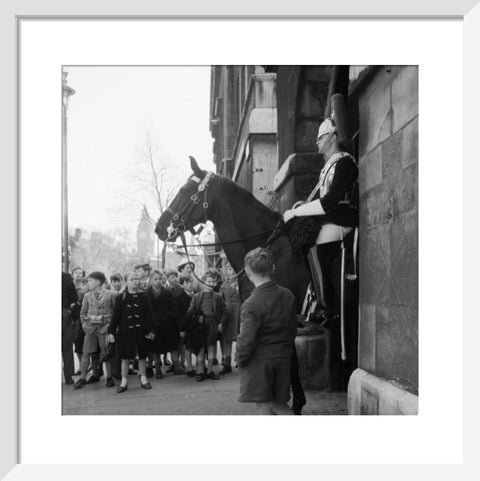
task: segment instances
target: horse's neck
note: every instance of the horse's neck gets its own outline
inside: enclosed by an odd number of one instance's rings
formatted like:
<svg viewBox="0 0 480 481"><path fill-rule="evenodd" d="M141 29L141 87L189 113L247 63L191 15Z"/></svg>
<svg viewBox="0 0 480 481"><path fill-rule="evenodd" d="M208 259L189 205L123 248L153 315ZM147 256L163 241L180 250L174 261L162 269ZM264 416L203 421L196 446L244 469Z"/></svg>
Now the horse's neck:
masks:
<svg viewBox="0 0 480 481"><path fill-rule="evenodd" d="M273 216L268 213L252 200L252 202L230 202L226 197L215 203L216 207L210 219L213 223L221 244L236 240L245 239L233 244L226 244L222 246L227 258L234 269L237 272L243 268L245 255L250 250L261 245L268 236L268 234L257 238L247 239L248 238L262 232L274 229L276 222Z"/></svg>

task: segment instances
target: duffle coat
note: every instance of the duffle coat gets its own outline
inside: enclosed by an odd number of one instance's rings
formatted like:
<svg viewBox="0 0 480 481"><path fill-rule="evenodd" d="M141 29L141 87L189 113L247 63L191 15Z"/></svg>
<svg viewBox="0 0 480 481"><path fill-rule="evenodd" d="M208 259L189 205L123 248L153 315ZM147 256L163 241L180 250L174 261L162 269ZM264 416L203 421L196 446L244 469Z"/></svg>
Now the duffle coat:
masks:
<svg viewBox="0 0 480 481"><path fill-rule="evenodd" d="M152 306L148 295L144 292L131 293L127 291L117 296L110 325L108 330L109 334L113 334L118 345L118 351L120 359L134 359L137 352L140 359L145 359L148 353L148 343L145 336L154 331L154 326Z"/></svg>

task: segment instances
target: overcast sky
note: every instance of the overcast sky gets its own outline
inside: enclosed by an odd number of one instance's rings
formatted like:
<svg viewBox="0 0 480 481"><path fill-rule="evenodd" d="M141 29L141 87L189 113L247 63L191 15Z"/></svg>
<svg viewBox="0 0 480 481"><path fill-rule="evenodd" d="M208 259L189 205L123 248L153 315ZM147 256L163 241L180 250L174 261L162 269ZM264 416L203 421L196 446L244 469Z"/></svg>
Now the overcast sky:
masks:
<svg viewBox="0 0 480 481"><path fill-rule="evenodd" d="M69 225L71 229L78 227L90 230L109 231L118 228L128 228L134 235L141 213L141 203L147 202L153 211L155 206L150 195L134 178L141 168L147 133L151 136L153 145L158 149L157 157L161 165L166 165L169 185L183 184L191 172L187 156L194 155L202 168L213 169L212 140L209 130L210 67L68 67L68 84L77 92L70 99L68 113L68 181Z"/></svg>

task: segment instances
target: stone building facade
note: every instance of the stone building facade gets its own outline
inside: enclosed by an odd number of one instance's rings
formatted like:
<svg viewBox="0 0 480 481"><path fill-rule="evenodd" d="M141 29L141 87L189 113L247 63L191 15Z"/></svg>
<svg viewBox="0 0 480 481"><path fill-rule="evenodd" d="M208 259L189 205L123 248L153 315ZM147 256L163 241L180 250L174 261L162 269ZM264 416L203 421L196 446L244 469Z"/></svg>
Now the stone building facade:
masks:
<svg viewBox="0 0 480 481"><path fill-rule="evenodd" d="M349 411L364 414L416 414L418 409L418 157L418 68L414 66L391 66L372 69L367 79L351 93L358 105L360 133L358 154L360 178L360 303L359 368L350 379L349 398Z"/></svg>
<svg viewBox="0 0 480 481"><path fill-rule="evenodd" d="M418 394L418 69L411 66L376 67L375 66L212 66L210 126L214 143L213 152L217 172L232 179L253 193L259 200L282 213L299 200L305 200L317 182L324 159L316 152L315 140L319 124L330 112L330 97L341 92L346 100L350 121L349 135L352 140L352 152L359 161L360 191L360 299L358 367L349 382L349 412L353 414L413 414L417 412ZM329 348L329 332L301 332L297 340L303 380L307 388L329 388L328 356Z"/></svg>

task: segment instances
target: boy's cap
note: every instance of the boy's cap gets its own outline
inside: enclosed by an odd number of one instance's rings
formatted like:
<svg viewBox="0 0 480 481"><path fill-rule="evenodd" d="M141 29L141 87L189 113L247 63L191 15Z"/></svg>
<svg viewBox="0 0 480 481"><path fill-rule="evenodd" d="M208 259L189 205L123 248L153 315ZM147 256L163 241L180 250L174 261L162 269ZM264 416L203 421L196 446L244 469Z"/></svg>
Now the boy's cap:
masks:
<svg viewBox="0 0 480 481"><path fill-rule="evenodd" d="M106 279L105 275L102 272L98 271L92 271L88 276L88 278L91 278L100 281L102 284L105 283Z"/></svg>
<svg viewBox="0 0 480 481"><path fill-rule="evenodd" d="M147 263L143 263L145 264L139 264L134 266L134 268L135 270L141 268L145 270L150 270L151 268L151 266Z"/></svg>
<svg viewBox="0 0 480 481"><path fill-rule="evenodd" d="M190 265L193 271L195 268L195 264L192 262L186 261L182 261L178 266L178 271L182 271L185 267L186 265Z"/></svg>

